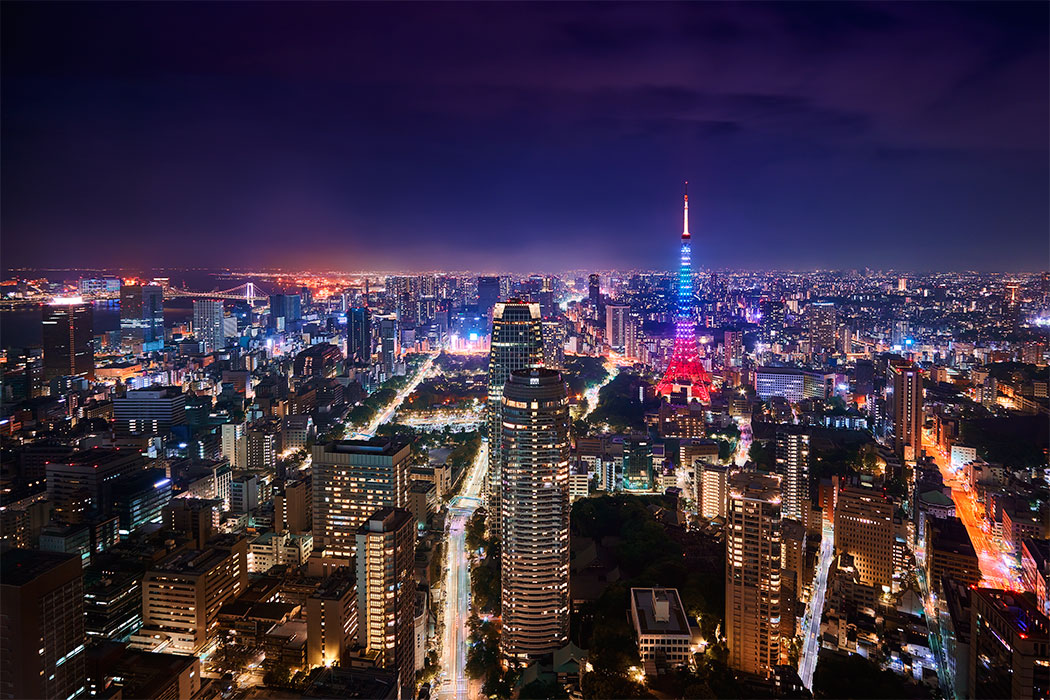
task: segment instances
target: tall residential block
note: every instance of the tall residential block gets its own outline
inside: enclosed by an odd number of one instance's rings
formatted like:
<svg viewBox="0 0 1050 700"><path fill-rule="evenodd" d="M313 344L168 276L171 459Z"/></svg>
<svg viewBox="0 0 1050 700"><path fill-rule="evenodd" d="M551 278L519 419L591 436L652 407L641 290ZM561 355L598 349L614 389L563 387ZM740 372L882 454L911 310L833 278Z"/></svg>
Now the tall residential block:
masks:
<svg viewBox="0 0 1050 700"><path fill-rule="evenodd" d="M782 601L781 596L781 480L779 476L758 474L754 472L735 472L730 476L726 528L726 632L730 668L768 678L780 662Z"/></svg>
<svg viewBox="0 0 1050 700"><path fill-rule="evenodd" d="M630 306L609 304L605 308L606 333L605 338L607 345L615 351L621 353L625 352L627 343L626 330L630 320Z"/></svg>
<svg viewBox="0 0 1050 700"><path fill-rule="evenodd" d="M414 612L416 589L413 573L415 550L416 522L411 513L401 508L383 507L372 513L356 532L357 546L358 614L359 642L371 653L375 654L376 666L398 673L401 698L414 696L415 674Z"/></svg>
<svg viewBox="0 0 1050 700"><path fill-rule="evenodd" d="M560 373L551 369L533 368L512 372L502 396L502 571L502 624L501 649L507 656L521 658L542 656L563 647L567 641L569 617L569 418L567 389Z"/></svg>
<svg viewBox="0 0 1050 700"><path fill-rule="evenodd" d="M917 460L921 454L922 444L923 410L923 386L920 368L908 363L890 363L888 369L889 379L887 389L892 395L887 397L887 409L892 427L893 447L898 456L908 461Z"/></svg>
<svg viewBox="0 0 1050 700"><path fill-rule="evenodd" d="M375 511L383 507L404 507L407 503L410 475L410 446L404 442L382 438L373 438L368 440L344 440L314 446L311 483L313 516L312 525L315 547L323 547L330 554L347 557L352 555L356 547L357 531Z"/></svg>
<svg viewBox="0 0 1050 700"><path fill-rule="evenodd" d="M776 446L776 471L783 476L783 517L803 521L803 507L810 497L809 466L809 434L793 426L778 426L775 438Z"/></svg>

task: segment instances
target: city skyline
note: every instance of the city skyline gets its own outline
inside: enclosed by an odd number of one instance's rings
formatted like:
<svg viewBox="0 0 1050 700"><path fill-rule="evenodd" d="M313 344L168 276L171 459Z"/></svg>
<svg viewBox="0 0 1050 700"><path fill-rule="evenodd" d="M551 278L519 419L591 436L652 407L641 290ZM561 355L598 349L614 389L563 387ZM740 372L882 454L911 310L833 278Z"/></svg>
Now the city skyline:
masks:
<svg viewBox="0 0 1050 700"><path fill-rule="evenodd" d="M1047 74L1046 6L1037 4L755 4L618 5L600 14L585 6L489 5L465 15L450 5L414 5L408 13L379 4L297 6L293 31L289 6L271 5L256 14L237 6L63 5L62 20L35 4L12 4L4 32L4 265L201 263L198 247L207 245L219 266L237 259L253 266L379 268L460 267L548 272L554 243L559 267L661 267L668 258L662 238L676 229L674 205L682 179L692 181L698 268L872 268L1034 270L1047 259ZM180 241L157 251L137 244L143 236ZM191 45L175 39L188 31L199 38ZM1013 245L983 245L990 237Z"/></svg>
<svg viewBox="0 0 1050 700"><path fill-rule="evenodd" d="M1027 2L370 2L11 2L0 4L0 172L0 651L0 700L371 698L375 700L614 700L627 698L990 699L1050 698L1050 238L1050 5Z"/></svg>

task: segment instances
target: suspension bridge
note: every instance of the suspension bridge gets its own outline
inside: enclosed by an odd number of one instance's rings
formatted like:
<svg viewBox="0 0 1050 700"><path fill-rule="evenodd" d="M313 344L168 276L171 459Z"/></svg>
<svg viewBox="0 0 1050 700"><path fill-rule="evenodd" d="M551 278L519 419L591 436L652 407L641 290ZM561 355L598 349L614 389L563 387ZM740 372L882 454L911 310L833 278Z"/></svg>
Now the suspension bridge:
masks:
<svg viewBox="0 0 1050 700"><path fill-rule="evenodd" d="M169 287L165 292L165 298L202 298L244 301L253 304L269 301L269 294L253 282L248 282L230 289L204 292L190 290L186 288Z"/></svg>

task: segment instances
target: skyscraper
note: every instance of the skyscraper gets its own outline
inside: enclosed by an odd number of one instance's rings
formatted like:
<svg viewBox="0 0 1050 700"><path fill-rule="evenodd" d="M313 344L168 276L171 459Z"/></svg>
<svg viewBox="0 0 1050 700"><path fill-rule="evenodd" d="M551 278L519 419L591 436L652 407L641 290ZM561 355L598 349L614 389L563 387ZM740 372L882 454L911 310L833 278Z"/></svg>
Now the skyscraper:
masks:
<svg viewBox="0 0 1050 700"><path fill-rule="evenodd" d="M194 332L197 340L203 344L203 352L210 353L225 347L225 337L223 325L224 308L222 300L204 299L194 299L193 304Z"/></svg>
<svg viewBox="0 0 1050 700"><path fill-rule="evenodd" d="M804 314L804 321L810 344L810 351L815 353L834 352L836 347L837 316L835 306L830 302L814 302L806 306Z"/></svg>
<svg viewBox="0 0 1050 700"><path fill-rule="evenodd" d="M145 343L152 343L158 340L163 340L163 289L155 285L143 285L138 283L122 284L120 292L121 317L120 321L122 346L133 349Z"/></svg>
<svg viewBox="0 0 1050 700"><path fill-rule="evenodd" d="M347 310L347 357L354 364L367 364L371 361L372 347L371 322L371 313L367 307L358 307Z"/></svg>
<svg viewBox="0 0 1050 700"><path fill-rule="evenodd" d="M888 367L889 380L887 390L893 394L887 397L887 408L892 426L894 451L907 462L917 460L921 454L922 445L923 407L923 390L921 370L910 363L891 362Z"/></svg>
<svg viewBox="0 0 1050 700"><path fill-rule="evenodd" d="M618 305L610 304L605 307L606 315L606 342L610 348L619 353L625 352L627 343L627 326L630 321L630 307L626 305Z"/></svg>
<svg viewBox="0 0 1050 700"><path fill-rule="evenodd" d="M380 323L380 352L383 369L388 373L392 372L398 358L398 321L392 318L383 318Z"/></svg>
<svg viewBox="0 0 1050 700"><path fill-rule="evenodd" d="M486 316L493 310L500 297L500 278L497 276L481 276L477 278L478 310L479 315Z"/></svg>
<svg viewBox="0 0 1050 700"><path fill-rule="evenodd" d="M542 323L539 305L512 299L505 303L496 303L493 312L493 321L488 370L488 410L489 460L488 476L490 521L498 533L500 489L501 441L501 401L504 387L513 370L542 366L543 358Z"/></svg>
<svg viewBox="0 0 1050 700"><path fill-rule="evenodd" d="M730 477L726 529L726 633L730 667L743 672L768 677L780 662L781 646L780 632L781 610L781 483L780 477L752 472L736 472Z"/></svg>
<svg viewBox="0 0 1050 700"><path fill-rule="evenodd" d="M560 373L551 369L533 368L513 371L502 395L503 416L502 523L502 652L510 657L523 658L549 654L565 645L568 633L569 573L569 506L568 430L569 420L567 391Z"/></svg>
<svg viewBox="0 0 1050 700"><path fill-rule="evenodd" d="M803 504L810 498L809 485L809 434L793 425L778 426L776 434L776 470L783 478L783 517L803 521Z"/></svg>
<svg viewBox="0 0 1050 700"><path fill-rule="evenodd" d="M42 323L42 335L44 367L44 378L48 381L56 377L73 376L94 379L93 324L93 305L83 303L79 297L57 298L50 304L44 307Z"/></svg>
<svg viewBox="0 0 1050 700"><path fill-rule="evenodd" d="M672 357L663 377L657 386L656 392L666 397L684 391L687 397L705 402L710 400L709 392L710 378L697 353L693 304L693 283L691 257L691 237L688 225L688 194L684 198L683 224L678 285L678 304L675 322L675 336Z"/></svg>
<svg viewBox="0 0 1050 700"><path fill-rule="evenodd" d="M415 546L416 521L409 511L399 508L383 507L371 514L356 532L357 554L358 612L359 643L376 656L376 666L398 673L400 690L399 697L414 698L415 678L414 612L416 588L413 577Z"/></svg>
<svg viewBox="0 0 1050 700"><path fill-rule="evenodd" d="M270 296L269 302L270 306L270 317L269 324L271 329L279 331L296 330L300 326L302 300L298 294L275 294Z"/></svg>
<svg viewBox="0 0 1050 700"><path fill-rule="evenodd" d="M83 575L81 560L77 555L21 549L12 549L3 553L0 561L0 652L0 698L56 698L62 700L75 697L85 689L86 671Z"/></svg>
<svg viewBox="0 0 1050 700"><path fill-rule="evenodd" d="M601 307L600 276L598 273L591 273L588 279L588 301L593 313L600 318L599 314Z"/></svg>
<svg viewBox="0 0 1050 700"><path fill-rule="evenodd" d="M373 438L368 440L344 440L314 446L312 474L313 535L315 544L338 556L351 557L356 545L356 533L368 517L378 509L387 506L402 507L406 505L409 485L410 449L408 443L382 438Z"/></svg>

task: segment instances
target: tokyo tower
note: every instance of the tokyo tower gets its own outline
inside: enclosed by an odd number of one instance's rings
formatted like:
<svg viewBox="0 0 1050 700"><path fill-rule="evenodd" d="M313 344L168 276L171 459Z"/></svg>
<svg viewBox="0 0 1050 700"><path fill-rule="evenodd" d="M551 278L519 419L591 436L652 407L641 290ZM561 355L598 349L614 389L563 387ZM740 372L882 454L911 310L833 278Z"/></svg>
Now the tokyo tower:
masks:
<svg viewBox="0 0 1050 700"><path fill-rule="evenodd" d="M688 193L684 197L683 231L681 238L681 253L678 290L678 306L675 323L675 336L672 357L663 377L656 388L656 392L668 398L673 393L685 390L687 396L705 402L710 400L709 387L711 383L710 377L700 361L697 352L692 301L693 290L691 256L691 243L688 222Z"/></svg>

